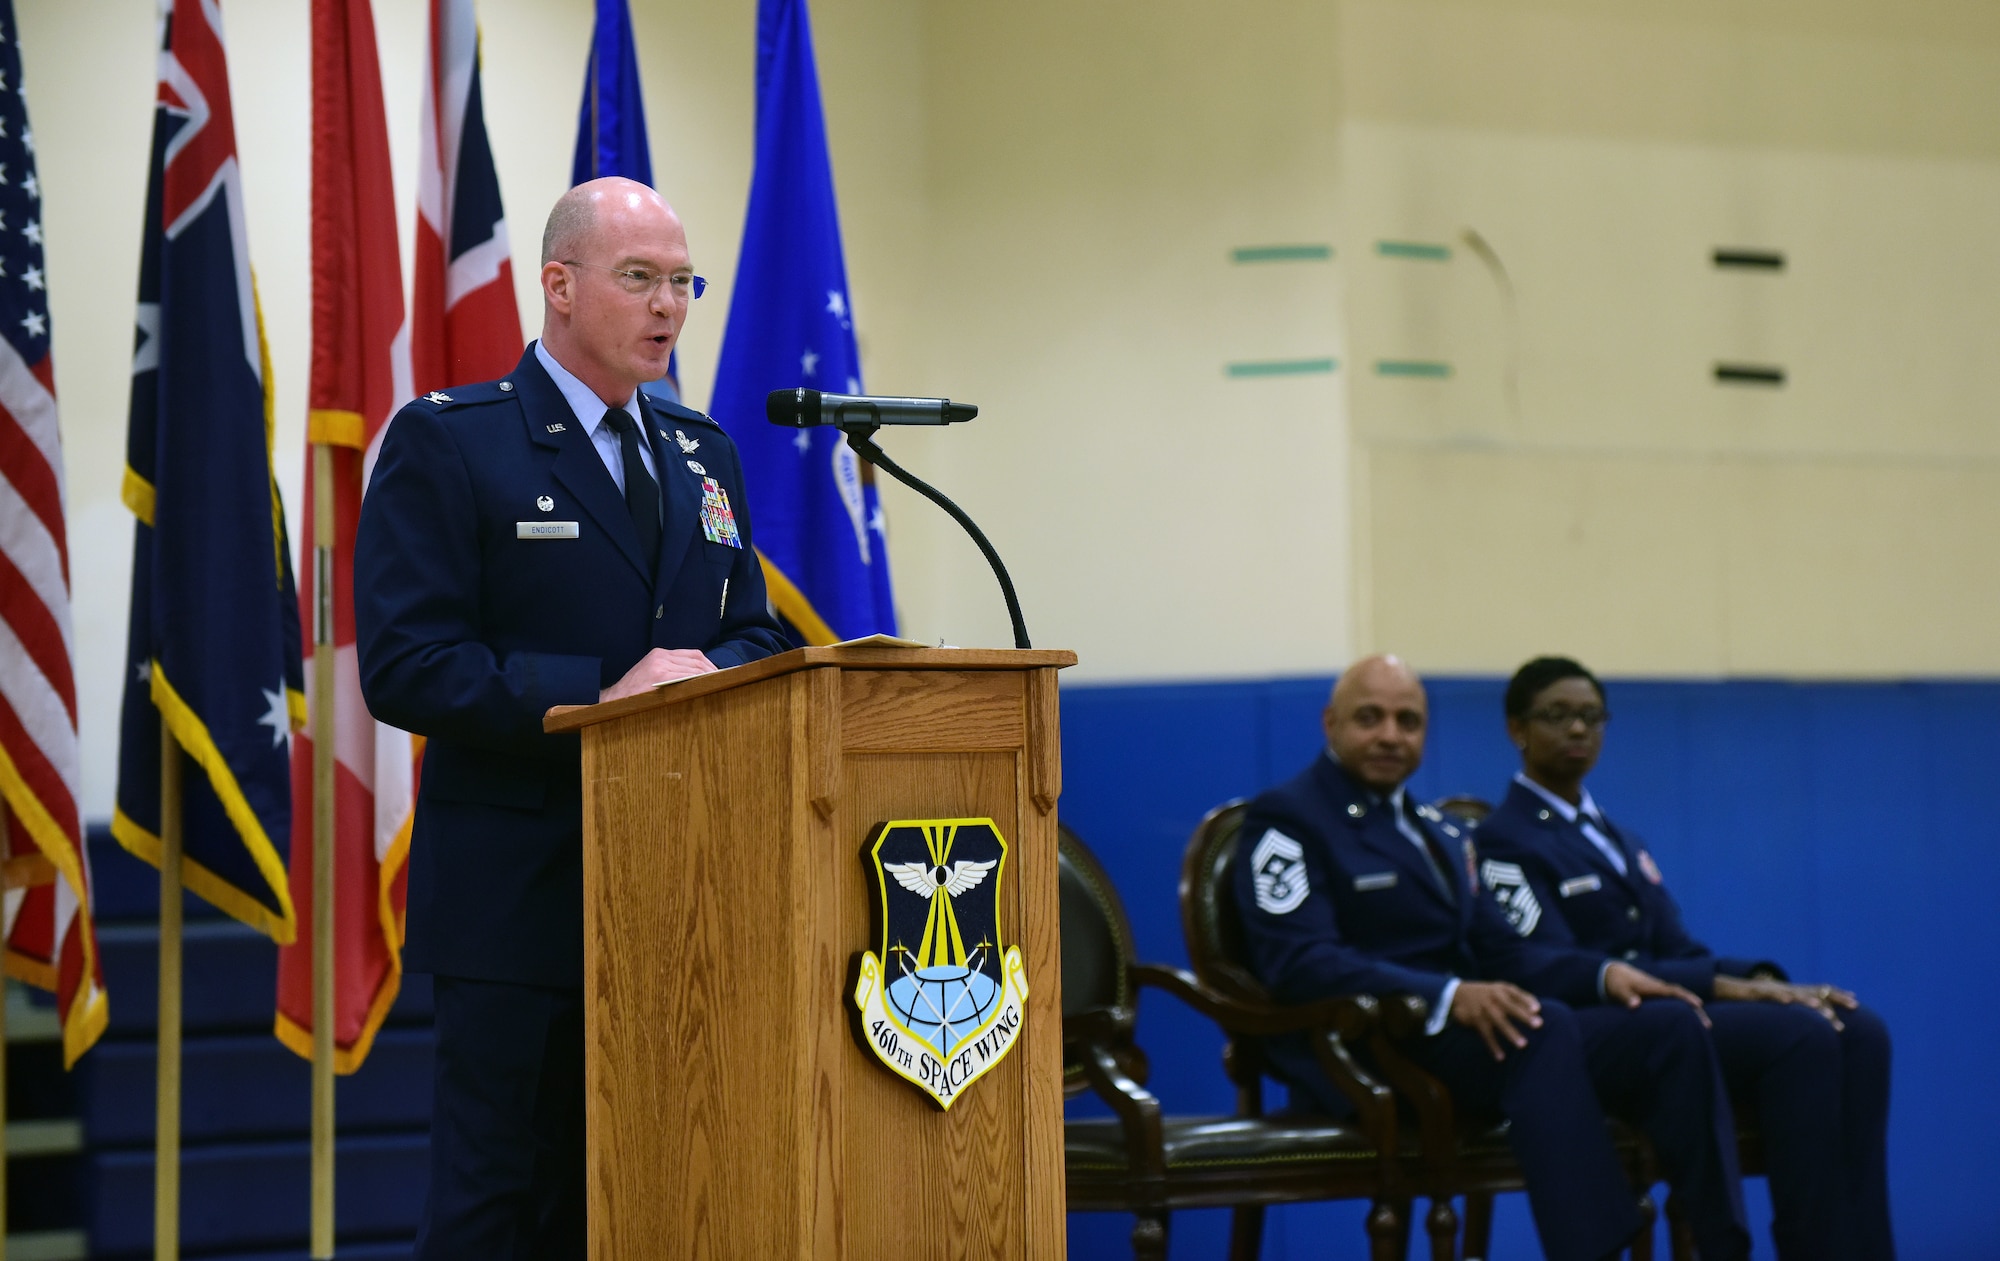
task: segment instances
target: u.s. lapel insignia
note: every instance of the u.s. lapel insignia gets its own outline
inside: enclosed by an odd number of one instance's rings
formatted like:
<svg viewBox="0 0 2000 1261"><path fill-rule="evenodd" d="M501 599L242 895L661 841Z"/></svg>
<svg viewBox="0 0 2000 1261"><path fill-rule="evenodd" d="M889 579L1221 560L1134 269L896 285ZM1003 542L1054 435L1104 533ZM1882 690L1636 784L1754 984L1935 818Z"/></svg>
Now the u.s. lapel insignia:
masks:
<svg viewBox="0 0 2000 1261"><path fill-rule="evenodd" d="M1002 941L1000 906L1008 846L990 818L890 821L874 828L863 855L875 888L875 949L861 953L854 992L858 1039L890 1070L924 1091L940 1108L949 1109L967 1087L997 1065L1020 1038L1029 990L1021 950Z"/></svg>
<svg viewBox="0 0 2000 1261"><path fill-rule="evenodd" d="M445 403L451 401L451 397L444 393L438 391L434 391L424 396L425 400L435 405Z"/></svg>
<svg viewBox="0 0 2000 1261"><path fill-rule="evenodd" d="M566 431L566 424L559 422L551 423L546 426L547 432L553 434Z"/></svg>
<svg viewBox="0 0 2000 1261"><path fill-rule="evenodd" d="M676 429L674 433L674 437L684 454L691 454L700 447L700 440L687 437L683 431Z"/></svg>

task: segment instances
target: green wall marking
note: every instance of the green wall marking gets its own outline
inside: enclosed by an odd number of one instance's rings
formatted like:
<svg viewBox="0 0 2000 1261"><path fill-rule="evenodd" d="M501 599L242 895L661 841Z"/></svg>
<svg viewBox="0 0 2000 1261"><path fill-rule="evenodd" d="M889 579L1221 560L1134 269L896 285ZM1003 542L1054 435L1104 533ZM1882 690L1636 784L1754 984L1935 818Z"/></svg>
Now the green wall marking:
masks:
<svg viewBox="0 0 2000 1261"><path fill-rule="evenodd" d="M1452 374L1449 363L1435 361L1403 360L1376 360L1375 371L1378 376L1391 377L1446 379Z"/></svg>
<svg viewBox="0 0 2000 1261"><path fill-rule="evenodd" d="M1226 376L1233 378L1244 378L1333 373L1337 367L1337 361L1330 357L1305 359L1231 362L1225 366Z"/></svg>
<svg viewBox="0 0 2000 1261"><path fill-rule="evenodd" d="M1236 247L1231 252L1231 261L1238 264L1277 262L1329 261L1333 255L1332 247L1324 244L1292 244Z"/></svg>
<svg viewBox="0 0 2000 1261"><path fill-rule="evenodd" d="M1448 246L1440 244L1400 241L1383 240L1376 242L1376 251L1380 256L1425 261L1450 261L1452 251Z"/></svg>

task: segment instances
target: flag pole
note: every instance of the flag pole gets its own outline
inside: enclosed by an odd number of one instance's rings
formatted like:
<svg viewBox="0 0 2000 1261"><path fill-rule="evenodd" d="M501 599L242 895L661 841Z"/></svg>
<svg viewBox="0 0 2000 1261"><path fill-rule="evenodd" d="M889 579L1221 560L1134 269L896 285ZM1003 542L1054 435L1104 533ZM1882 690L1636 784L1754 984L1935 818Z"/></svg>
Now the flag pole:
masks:
<svg viewBox="0 0 2000 1261"><path fill-rule="evenodd" d="M7 1056L7 1011L8 983L4 975L0 973L0 1261L5 1261L7 1208L5 1171L7 1167L7 1157L5 1133L7 1088L6 1060ZM10 858L8 813L4 806L0 806L0 858ZM0 876L0 892L11 883Z"/></svg>
<svg viewBox="0 0 2000 1261"><path fill-rule="evenodd" d="M334 923L336 714L335 710L334 541L336 530L334 451L330 444L314 443L314 641L313 702L310 708L313 749L313 1050L312 1057L311 1258L324 1261L335 1256L334 1199L335 1076Z"/></svg>
<svg viewBox="0 0 2000 1261"><path fill-rule="evenodd" d="M160 777L160 886L154 1233L154 1261L176 1261L178 1255L180 1170L182 975L182 752L162 713Z"/></svg>

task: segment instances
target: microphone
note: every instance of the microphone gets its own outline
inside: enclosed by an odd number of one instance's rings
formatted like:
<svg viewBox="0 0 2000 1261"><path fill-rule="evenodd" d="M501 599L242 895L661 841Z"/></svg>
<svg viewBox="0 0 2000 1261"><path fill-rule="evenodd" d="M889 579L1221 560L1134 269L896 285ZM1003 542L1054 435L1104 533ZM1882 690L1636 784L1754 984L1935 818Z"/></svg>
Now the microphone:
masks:
<svg viewBox="0 0 2000 1261"><path fill-rule="evenodd" d="M990 541L966 513L940 491L900 467L872 440L881 425L943 425L969 420L977 415L977 407L941 399L839 395L802 388L772 391L766 401L767 420L776 425L801 428L829 425L840 428L849 448L941 508L965 529L994 570L1007 606L1016 648L1027 649L1031 646L1011 577Z"/></svg>
<svg viewBox="0 0 2000 1261"><path fill-rule="evenodd" d="M967 421L979 414L977 406L953 403L950 399L844 395L799 388L773 391L767 396L766 413L770 423L790 427L916 425L938 426Z"/></svg>

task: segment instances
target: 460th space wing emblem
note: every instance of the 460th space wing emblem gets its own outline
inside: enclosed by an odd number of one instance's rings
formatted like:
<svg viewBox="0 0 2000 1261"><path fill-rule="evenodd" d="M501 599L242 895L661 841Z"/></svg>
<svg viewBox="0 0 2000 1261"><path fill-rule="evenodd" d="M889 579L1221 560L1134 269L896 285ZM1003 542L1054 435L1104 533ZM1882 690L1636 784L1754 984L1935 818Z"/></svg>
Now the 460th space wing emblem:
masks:
<svg viewBox="0 0 2000 1261"><path fill-rule="evenodd" d="M857 1015L856 1036L885 1066L923 1091L947 1110L966 1088L998 1064L1020 1039L1028 989L1022 952L1003 942L1000 906L1008 846L991 819L888 821L872 831L863 853L875 890L875 949L861 953L853 996Z"/></svg>

